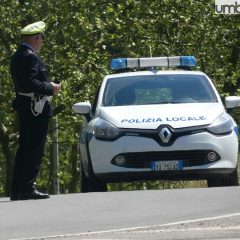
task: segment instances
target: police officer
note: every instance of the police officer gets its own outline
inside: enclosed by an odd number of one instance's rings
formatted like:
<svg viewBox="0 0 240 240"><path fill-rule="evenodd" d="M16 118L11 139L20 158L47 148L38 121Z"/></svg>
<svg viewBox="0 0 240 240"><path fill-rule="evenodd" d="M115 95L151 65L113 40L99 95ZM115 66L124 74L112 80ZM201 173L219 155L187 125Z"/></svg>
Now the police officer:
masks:
<svg viewBox="0 0 240 240"><path fill-rule="evenodd" d="M21 31L23 41L11 59L10 71L14 85L16 96L13 102L13 106L19 116L19 145L16 154L12 181L12 185L10 199L13 200L40 199L50 198L48 194L39 192L35 187L35 183L40 167L44 151L47 134L49 118L52 116L52 109L50 104L51 96L58 94L61 87L60 85L49 81L48 72L42 60L38 54L41 48L43 42L45 26L44 22L40 21L29 25L23 28Z"/></svg>

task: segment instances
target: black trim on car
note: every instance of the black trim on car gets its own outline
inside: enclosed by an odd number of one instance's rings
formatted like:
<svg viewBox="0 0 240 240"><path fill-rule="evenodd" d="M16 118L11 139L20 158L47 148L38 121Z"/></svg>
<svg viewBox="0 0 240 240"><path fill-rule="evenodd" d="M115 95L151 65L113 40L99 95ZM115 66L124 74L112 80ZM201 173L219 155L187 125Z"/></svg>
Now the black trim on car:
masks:
<svg viewBox="0 0 240 240"><path fill-rule="evenodd" d="M100 138L96 137L96 139L104 141L114 141L119 138L123 136L124 136L144 137L154 139L156 142L162 146L169 146L173 144L177 138L188 135L196 134L198 133L205 132L207 131L206 127L209 125L205 125L194 127L189 127L177 129L172 128L170 125L167 125L163 124L165 125L161 125L156 129L141 129L121 128L119 129L120 133L116 138ZM163 142L160 137L159 134L161 130L161 129L166 128L171 132L171 137L169 141L167 142Z"/></svg>
<svg viewBox="0 0 240 240"><path fill-rule="evenodd" d="M140 152L136 152L120 153L112 158L111 163L112 164L119 167L128 168L149 168L150 170L152 162L157 161L168 161L181 160L183 164L183 167L187 167L200 166L213 163L220 160L221 159L220 155L216 152L212 150L208 149L203 149L205 150L190 150L172 151L168 151ZM207 158L209 153L215 153L216 159L211 161ZM116 158L120 157L125 160L122 164L119 165L116 159L118 159Z"/></svg>
<svg viewBox="0 0 240 240"><path fill-rule="evenodd" d="M220 169L201 169L195 170L173 171L140 171L118 172L104 173L100 173L96 174L97 177L109 183L120 182L131 182L135 181L154 180L204 180L208 178L209 177L217 176L217 175L221 176L223 174L231 174L236 168L231 169L229 168L224 168Z"/></svg>
<svg viewBox="0 0 240 240"><path fill-rule="evenodd" d="M150 138L154 139L156 142L162 146L169 146L173 144L177 138L188 135L196 134L198 133L205 132L206 130L206 125L198 127L189 127L185 128L177 129L172 128L170 125L161 125L156 129L152 130L148 130L144 129L145 130L139 129L121 129L122 133L122 135L128 136L132 134L138 134L138 136ZM166 128L170 131L171 135L170 140L167 142L163 142L159 136L161 129Z"/></svg>

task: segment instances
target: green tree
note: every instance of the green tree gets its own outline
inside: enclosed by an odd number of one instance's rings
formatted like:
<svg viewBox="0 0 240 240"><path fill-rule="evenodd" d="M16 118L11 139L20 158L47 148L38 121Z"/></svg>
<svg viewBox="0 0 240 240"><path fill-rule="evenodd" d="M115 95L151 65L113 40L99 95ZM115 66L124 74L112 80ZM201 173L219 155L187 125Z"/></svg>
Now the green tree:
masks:
<svg viewBox="0 0 240 240"><path fill-rule="evenodd" d="M48 66L52 80L62 82L63 89L60 95L54 99L55 111L59 120L60 164L59 174L60 178L61 192L77 191L76 180L78 169L75 159L79 157L73 154L73 149L77 148L78 138L77 134L80 128L82 118L72 114L71 107L73 103L81 101L93 101L95 93L105 75L111 72L109 68L110 59L114 57L131 57L175 55L195 55L198 60L198 69L205 72L212 78L222 96L239 94L239 82L240 73L239 62L240 30L239 15L218 15L214 13L214 1L190 0L183 1L177 0L134 0L118 1L103 0L99 1L73 0L68 1L60 0L56 2L48 0L2 0L0 7L1 16L0 27L0 85L1 89L0 94L0 192L7 194L9 190L10 175L17 141L17 120L14 112L10 106L14 95L14 91L9 72L10 57L16 49L20 41L20 29L24 26L35 21L43 20L47 23L46 40L41 53ZM50 189L51 184L50 157L50 151L51 139L49 138L46 150L45 159L39 182L42 187ZM239 114L235 113L235 118L239 121Z"/></svg>

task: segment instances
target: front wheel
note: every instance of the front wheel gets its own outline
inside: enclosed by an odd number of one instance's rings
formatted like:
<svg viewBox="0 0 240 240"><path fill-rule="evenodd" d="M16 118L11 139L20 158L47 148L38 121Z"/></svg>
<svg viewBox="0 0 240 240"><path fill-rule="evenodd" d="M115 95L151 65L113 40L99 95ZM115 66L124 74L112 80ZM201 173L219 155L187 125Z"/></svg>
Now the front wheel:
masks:
<svg viewBox="0 0 240 240"><path fill-rule="evenodd" d="M227 175L223 176L222 181L222 186L239 186L238 174L237 167L232 173Z"/></svg>
<svg viewBox="0 0 240 240"><path fill-rule="evenodd" d="M239 186L238 174L237 167L232 173L223 175L216 175L209 178L207 180L208 187L213 187L230 186Z"/></svg>
<svg viewBox="0 0 240 240"><path fill-rule="evenodd" d="M84 171L82 162L80 159L80 191L81 193L92 192L106 192L107 190L107 183L104 181L100 179L96 178L93 172L91 163L88 164L88 175L87 177Z"/></svg>

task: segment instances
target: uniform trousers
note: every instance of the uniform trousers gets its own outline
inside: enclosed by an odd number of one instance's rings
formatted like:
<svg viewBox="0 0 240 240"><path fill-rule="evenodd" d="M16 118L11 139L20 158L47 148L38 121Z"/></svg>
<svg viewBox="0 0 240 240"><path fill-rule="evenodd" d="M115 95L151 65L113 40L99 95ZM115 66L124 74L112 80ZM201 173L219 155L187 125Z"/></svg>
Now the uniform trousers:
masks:
<svg viewBox="0 0 240 240"><path fill-rule="evenodd" d="M26 115L19 113L19 145L16 153L14 170L13 173L11 193L12 196L18 196L19 194L30 193L35 190L35 182L39 172L43 156L45 144L47 136L48 129L49 117L45 116L37 116L37 117Z"/></svg>

